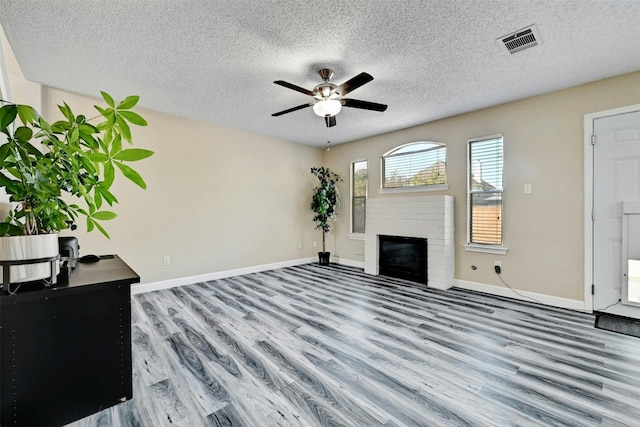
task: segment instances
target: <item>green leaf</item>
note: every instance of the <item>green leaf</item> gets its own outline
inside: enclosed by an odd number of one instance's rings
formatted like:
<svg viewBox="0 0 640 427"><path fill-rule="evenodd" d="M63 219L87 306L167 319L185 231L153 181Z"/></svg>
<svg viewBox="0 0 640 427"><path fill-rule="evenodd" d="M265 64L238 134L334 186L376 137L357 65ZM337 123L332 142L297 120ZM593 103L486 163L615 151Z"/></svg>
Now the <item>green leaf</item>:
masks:
<svg viewBox="0 0 640 427"><path fill-rule="evenodd" d="M116 115L116 123L122 135L127 141L131 142L131 135L130 128L124 119L123 119L118 115Z"/></svg>
<svg viewBox="0 0 640 427"><path fill-rule="evenodd" d="M101 186L97 186L96 189L102 196L105 201L111 206L115 203L119 203L118 202L116 198L108 189Z"/></svg>
<svg viewBox="0 0 640 427"><path fill-rule="evenodd" d="M103 98L108 105L113 108L115 108L115 102L114 100L107 92L101 91L101 94Z"/></svg>
<svg viewBox="0 0 640 427"><path fill-rule="evenodd" d="M110 220L116 218L116 213L109 211L100 211L92 214L92 218L98 220Z"/></svg>
<svg viewBox="0 0 640 427"><path fill-rule="evenodd" d="M63 106L59 105L58 106L59 109L69 122L74 122L75 118L69 106L64 102Z"/></svg>
<svg viewBox="0 0 640 427"><path fill-rule="evenodd" d="M98 148L98 143L94 137L90 134L85 134L81 132L80 133L80 138L86 143L85 145L94 150Z"/></svg>
<svg viewBox="0 0 640 427"><path fill-rule="evenodd" d="M126 97L123 101L119 102L117 109L130 109L134 107L138 102L139 100L139 96L135 95L134 95Z"/></svg>
<svg viewBox="0 0 640 427"><path fill-rule="evenodd" d="M113 165L113 162L110 161L105 163L104 168L104 181L105 189L106 189L110 188L114 181L115 175L115 169ZM109 202L108 198L104 197L108 200Z"/></svg>
<svg viewBox="0 0 640 427"><path fill-rule="evenodd" d="M111 128L114 124L115 114L115 110L112 108L108 108L106 109L99 109L102 115L106 120L105 122L102 122L97 125L98 130L103 130Z"/></svg>
<svg viewBox="0 0 640 427"><path fill-rule="evenodd" d="M17 107L19 116L23 124L33 123L37 123L39 116L35 109L30 106L26 105L18 105Z"/></svg>
<svg viewBox="0 0 640 427"><path fill-rule="evenodd" d="M109 142L114 138L112 138L114 133L112 129L110 128L111 129L107 129L104 133L104 139L100 140L99 138L98 141L99 145L103 152L108 153L108 148Z"/></svg>
<svg viewBox="0 0 640 427"><path fill-rule="evenodd" d="M94 126L88 123L83 123L78 126L78 127L80 134L85 135L91 135L97 133L98 133L98 129Z"/></svg>
<svg viewBox="0 0 640 427"><path fill-rule="evenodd" d="M4 222L0 223L0 236L4 237L5 236L9 235L8 234L9 227L11 224L7 222Z"/></svg>
<svg viewBox="0 0 640 427"><path fill-rule="evenodd" d="M113 156L114 159L124 161L136 161L144 159L150 157L155 153L153 151L144 149L126 149L121 151Z"/></svg>
<svg viewBox="0 0 640 427"><path fill-rule="evenodd" d="M45 120L41 117L39 117L38 120L39 124L41 129L49 133L51 133L51 125Z"/></svg>
<svg viewBox="0 0 640 427"><path fill-rule="evenodd" d="M0 187L5 187L7 193L10 194L14 194L18 191L18 187L16 186L21 182L12 180L10 178L6 176L2 173L0 173Z"/></svg>
<svg viewBox="0 0 640 427"><path fill-rule="evenodd" d="M108 239L110 239L110 237L108 233L106 231L99 223L95 222L94 223L95 225L98 230Z"/></svg>
<svg viewBox="0 0 640 427"><path fill-rule="evenodd" d="M11 145L10 143L6 143L1 146L0 147L0 169L4 169L4 164L7 159L11 153Z"/></svg>
<svg viewBox="0 0 640 427"><path fill-rule="evenodd" d="M3 222L1 223L0 224L0 236L8 236L6 235L14 236L23 235L24 233L23 229L20 227L9 222Z"/></svg>
<svg viewBox="0 0 640 427"><path fill-rule="evenodd" d="M122 150L122 140L121 135L118 134L117 133L113 139L111 153L112 156L116 154Z"/></svg>
<svg viewBox="0 0 640 427"><path fill-rule="evenodd" d="M103 199L99 191L98 192L98 187L96 187L94 193L94 199L97 210L101 208Z"/></svg>
<svg viewBox="0 0 640 427"><path fill-rule="evenodd" d="M102 163L106 162L110 159L107 155L102 153L89 152L85 155L92 161Z"/></svg>
<svg viewBox="0 0 640 427"><path fill-rule="evenodd" d="M119 115L120 115L127 120L133 124L140 126L147 126L147 121L141 116L134 112L130 111L119 111Z"/></svg>
<svg viewBox="0 0 640 427"><path fill-rule="evenodd" d="M26 150L28 154L29 154L39 159L43 157L43 153L30 143L31 142L25 141L20 141L20 148L22 148Z"/></svg>
<svg viewBox="0 0 640 427"><path fill-rule="evenodd" d="M52 132L61 134L69 130L70 126L68 122L64 121L55 121L51 126L51 130Z"/></svg>
<svg viewBox="0 0 640 427"><path fill-rule="evenodd" d="M28 141L32 138L33 134L33 130L30 128L23 126L17 128L14 133L15 138L21 141Z"/></svg>
<svg viewBox="0 0 640 427"><path fill-rule="evenodd" d="M91 232L94 229L95 223L90 217L87 217L87 232Z"/></svg>
<svg viewBox="0 0 640 427"><path fill-rule="evenodd" d="M23 179L27 180L29 177L27 173L23 174L18 171L14 168L6 168L6 171L11 175L15 177L19 181L12 181L16 185L20 183ZM1 184L5 186L9 189L9 185L3 183ZM0 178L0 182L2 182L3 181L1 177ZM17 186L16 189L14 192L17 191Z"/></svg>
<svg viewBox="0 0 640 427"><path fill-rule="evenodd" d="M8 126L14 121L17 115L18 111L17 106L13 104L3 106L0 110L0 131L5 131Z"/></svg>
<svg viewBox="0 0 640 427"><path fill-rule="evenodd" d="M134 170L128 166L124 164L120 163L115 163L116 165L121 171L125 177L126 177L143 189L146 189L146 184L141 176Z"/></svg>
<svg viewBox="0 0 640 427"><path fill-rule="evenodd" d="M78 141L80 133L79 134L79 129L76 127L74 127L69 136L69 141L71 144L75 144Z"/></svg>

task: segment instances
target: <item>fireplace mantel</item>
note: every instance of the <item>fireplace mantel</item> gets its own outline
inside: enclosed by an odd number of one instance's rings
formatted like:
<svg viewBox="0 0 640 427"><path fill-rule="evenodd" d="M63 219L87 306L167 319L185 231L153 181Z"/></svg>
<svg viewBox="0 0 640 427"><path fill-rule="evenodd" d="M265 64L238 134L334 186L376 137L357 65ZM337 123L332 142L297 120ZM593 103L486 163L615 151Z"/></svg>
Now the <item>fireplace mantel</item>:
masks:
<svg viewBox="0 0 640 427"><path fill-rule="evenodd" d="M364 254L365 274L379 275L378 261L379 257L379 248L378 235L387 235L408 237L427 238L429 242L428 251L429 287L440 289L447 289L453 286L454 272L454 198L450 195L436 196L397 197L371 198L367 200L366 213L367 223L366 228Z"/></svg>

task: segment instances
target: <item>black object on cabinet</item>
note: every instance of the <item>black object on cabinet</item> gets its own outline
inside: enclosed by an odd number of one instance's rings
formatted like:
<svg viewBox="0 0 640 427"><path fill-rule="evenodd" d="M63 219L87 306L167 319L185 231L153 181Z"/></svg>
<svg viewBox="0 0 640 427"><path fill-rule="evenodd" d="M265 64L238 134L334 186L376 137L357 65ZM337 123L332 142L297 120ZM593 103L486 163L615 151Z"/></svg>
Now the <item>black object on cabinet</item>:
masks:
<svg viewBox="0 0 640 427"><path fill-rule="evenodd" d="M0 386L1 425L6 426L61 426L132 398L130 284L139 282L139 276L117 256L91 264L81 264L70 276L67 283L60 283L53 288L31 289L13 295L1 294L0 299Z"/></svg>

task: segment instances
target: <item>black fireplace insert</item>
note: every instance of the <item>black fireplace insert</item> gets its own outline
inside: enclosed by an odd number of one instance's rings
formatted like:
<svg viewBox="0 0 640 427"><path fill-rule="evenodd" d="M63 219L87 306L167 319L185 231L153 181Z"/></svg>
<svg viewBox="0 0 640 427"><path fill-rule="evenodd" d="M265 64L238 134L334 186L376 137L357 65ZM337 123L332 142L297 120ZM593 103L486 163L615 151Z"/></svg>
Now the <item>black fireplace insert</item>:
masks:
<svg viewBox="0 0 640 427"><path fill-rule="evenodd" d="M379 235L379 274L383 275L412 281L427 285L428 281L427 266L427 239L407 237Z"/></svg>

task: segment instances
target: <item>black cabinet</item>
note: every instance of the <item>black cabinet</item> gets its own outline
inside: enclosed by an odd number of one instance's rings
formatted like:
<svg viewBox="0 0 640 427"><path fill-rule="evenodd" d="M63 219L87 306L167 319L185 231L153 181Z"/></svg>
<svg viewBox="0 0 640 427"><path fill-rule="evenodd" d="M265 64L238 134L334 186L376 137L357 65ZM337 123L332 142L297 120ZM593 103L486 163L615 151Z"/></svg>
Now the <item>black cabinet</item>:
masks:
<svg viewBox="0 0 640 427"><path fill-rule="evenodd" d="M140 282L139 276L116 256L93 264L79 264L66 283L60 283L53 288L27 289L14 295L0 294L0 400L2 426L58 426L66 424L132 398L131 337L130 284Z"/></svg>

